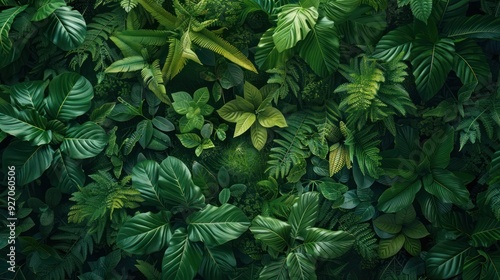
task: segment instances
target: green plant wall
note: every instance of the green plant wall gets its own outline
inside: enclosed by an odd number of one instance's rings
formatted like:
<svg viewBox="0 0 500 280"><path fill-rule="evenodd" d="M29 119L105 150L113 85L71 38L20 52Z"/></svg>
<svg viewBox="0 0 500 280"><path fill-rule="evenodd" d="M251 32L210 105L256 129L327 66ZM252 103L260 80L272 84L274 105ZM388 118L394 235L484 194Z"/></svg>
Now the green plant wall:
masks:
<svg viewBox="0 0 500 280"><path fill-rule="evenodd" d="M174 279L178 280L201 279L500 279L500 2L491 0L66 0L0 0L0 178L1 182L0 279Z"/></svg>

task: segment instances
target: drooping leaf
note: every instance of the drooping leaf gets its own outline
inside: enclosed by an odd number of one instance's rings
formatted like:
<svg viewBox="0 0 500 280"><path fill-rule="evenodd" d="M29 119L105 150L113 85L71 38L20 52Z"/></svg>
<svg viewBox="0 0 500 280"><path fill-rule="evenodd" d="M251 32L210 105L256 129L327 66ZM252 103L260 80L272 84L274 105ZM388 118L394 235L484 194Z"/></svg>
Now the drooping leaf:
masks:
<svg viewBox="0 0 500 280"><path fill-rule="evenodd" d="M147 63L145 59L141 56L129 56L114 62L105 69L105 73L121 73L132 72L141 70L147 66Z"/></svg>
<svg viewBox="0 0 500 280"><path fill-rule="evenodd" d="M264 244L270 248L279 252L282 252L290 243L289 239L291 230L291 226L287 223L282 221L275 218L258 215L258 216L253 219L250 229L256 239L261 241Z"/></svg>
<svg viewBox="0 0 500 280"><path fill-rule="evenodd" d="M236 266L236 260L232 250L229 246L220 246L212 247L204 246L204 256L202 260L199 272L205 279L210 280L214 280L227 279L230 274L231 276Z"/></svg>
<svg viewBox="0 0 500 280"><path fill-rule="evenodd" d="M172 236L170 224L171 213L167 211L163 211L155 214L150 212L137 214L123 224L118 232L116 243L119 248L127 252L140 255L153 253L161 250L165 248L169 242Z"/></svg>
<svg viewBox="0 0 500 280"><path fill-rule="evenodd" d="M286 262L290 279L294 280L309 279L313 280L317 279L315 268L315 263L313 258L304 254L296 252L292 252L287 255Z"/></svg>
<svg viewBox="0 0 500 280"><path fill-rule="evenodd" d="M199 243L192 242L188 237L185 228L180 228L176 229L170 240L169 245L164 255L162 263L162 280L176 280L193 279L195 276L201 264L203 255L203 250Z"/></svg>
<svg viewBox="0 0 500 280"><path fill-rule="evenodd" d="M189 237L189 240L194 242L201 241L210 246L220 245L237 238L248 229L250 222L243 212L238 208L229 204L224 204L219 207L208 205L202 210L191 215L186 220L188 224L187 228Z"/></svg>
<svg viewBox="0 0 500 280"><path fill-rule="evenodd" d="M60 7L65 6L66 6L66 2L63 0L43 0L45 1L41 1L40 5L36 11L33 15L31 19L33 21L39 21L44 19L50 16L54 11Z"/></svg>
<svg viewBox="0 0 500 280"><path fill-rule="evenodd" d="M412 25L404 25L394 29L390 31L379 40L372 55L375 58L387 61L391 61L397 57L402 53L404 53L402 60L408 59L410 57L412 46L412 41L414 40L413 29Z"/></svg>
<svg viewBox="0 0 500 280"><path fill-rule="evenodd" d="M274 260L265 266L264 267L261 271L259 275L259 279L266 280L286 280L290 279L289 277L287 265L287 258L281 257L280 259Z"/></svg>
<svg viewBox="0 0 500 280"><path fill-rule="evenodd" d="M282 7L281 11L278 15L278 20L276 29L274 30L273 39L278 52L282 52L295 46L299 41L303 40L315 25L318 18L318 11L313 7L304 8L296 4L289 4Z"/></svg>
<svg viewBox="0 0 500 280"><path fill-rule="evenodd" d="M432 174L426 175L423 180L424 187L426 191L430 193L439 198L442 202L447 203L453 203L457 205L466 205L469 200L469 193L462 180L455 175L451 172L445 169L433 169Z"/></svg>
<svg viewBox="0 0 500 280"><path fill-rule="evenodd" d="M317 258L326 259L331 259L339 257L349 251L353 244L355 240L354 236L346 232L342 231L334 231L318 228L311 227L306 230L306 235L304 241L302 245L305 250L305 252Z"/></svg>
<svg viewBox="0 0 500 280"><path fill-rule="evenodd" d="M500 39L500 18L495 18L494 16L486 15L477 15L477 14L469 17L461 16L462 17L457 17L446 24L443 29L443 33L449 37L454 38L470 38L493 39Z"/></svg>
<svg viewBox="0 0 500 280"><path fill-rule="evenodd" d="M453 64L453 69L464 85L471 83L480 83L485 84L490 74L490 70L484 53L474 40L464 40L455 44L455 49L456 53L455 58Z"/></svg>
<svg viewBox="0 0 500 280"><path fill-rule="evenodd" d="M418 191L421 189L421 180L414 180L416 181L404 182L398 182L394 183L391 187L384 191L378 200L377 208L382 211L386 213L395 213L412 204Z"/></svg>
<svg viewBox="0 0 500 280"><path fill-rule="evenodd" d="M24 11L29 5L21 5L23 6L18 6L3 10L0 14L0 54L5 55L10 54L12 46L12 42L9 36L9 32L13 22L17 15Z"/></svg>
<svg viewBox="0 0 500 280"><path fill-rule="evenodd" d="M266 70L281 66L285 64L287 58L291 56L290 50L279 52L277 47L273 39L273 35L275 31L275 26L267 30L261 37L256 51L255 58L255 62L260 70Z"/></svg>
<svg viewBox="0 0 500 280"><path fill-rule="evenodd" d="M48 18L48 23L44 30L48 38L56 45L63 50L68 51L77 47L84 42L87 31L86 24L84 19L80 12L73 10L68 6L61 6L54 11Z"/></svg>
<svg viewBox="0 0 500 280"><path fill-rule="evenodd" d="M425 261L426 265L426 271L430 277L441 279L446 279L461 274L465 258L470 254L472 248L466 242L458 240L446 240L437 244L429 250Z"/></svg>
<svg viewBox="0 0 500 280"><path fill-rule="evenodd" d="M288 221L292 228L291 233L292 238L297 238L299 237L304 238L306 234L305 230L309 227L314 226L318 215L318 210L319 194L315 192L307 192L309 193L302 194L299 199L293 206L289 216Z"/></svg>
<svg viewBox="0 0 500 280"><path fill-rule="evenodd" d="M60 147L61 151L67 154L72 158L77 159L84 159L96 156L106 147L108 138L103 128L96 124L90 121L80 125L74 126L69 128Z"/></svg>

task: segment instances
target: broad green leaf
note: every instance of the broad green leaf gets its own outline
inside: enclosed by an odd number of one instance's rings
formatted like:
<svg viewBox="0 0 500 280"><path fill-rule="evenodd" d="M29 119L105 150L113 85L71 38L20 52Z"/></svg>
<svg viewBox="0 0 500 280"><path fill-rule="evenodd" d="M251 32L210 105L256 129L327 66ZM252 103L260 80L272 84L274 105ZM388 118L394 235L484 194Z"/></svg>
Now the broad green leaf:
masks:
<svg viewBox="0 0 500 280"><path fill-rule="evenodd" d="M422 222L416 220L412 222L412 223L404 225L402 231L406 236L415 239L420 239L430 234L422 223Z"/></svg>
<svg viewBox="0 0 500 280"><path fill-rule="evenodd" d="M430 249L425 260L426 266L426 271L429 277L440 279L448 279L461 273L462 271L465 258L470 254L472 248L466 242L459 240L447 240L440 242Z"/></svg>
<svg viewBox="0 0 500 280"><path fill-rule="evenodd" d="M325 17L321 18L299 46L299 54L308 64L315 73L324 77L333 73L338 67L340 54L339 45L339 38L335 27L334 22Z"/></svg>
<svg viewBox="0 0 500 280"><path fill-rule="evenodd" d="M258 108L261 105L262 101L262 94L258 88L257 88L249 82L245 82L244 85L244 99L250 102L254 107L254 108Z"/></svg>
<svg viewBox="0 0 500 280"><path fill-rule="evenodd" d="M263 127L268 128L275 126L277 126L281 128L286 127L287 127L287 124L285 119L282 113L277 109L269 106L258 112L257 119L258 121Z"/></svg>
<svg viewBox="0 0 500 280"><path fill-rule="evenodd" d="M226 188L223 188L219 194L218 199L219 197L219 202L222 204L224 204L228 202L231 195L231 193L230 189Z"/></svg>
<svg viewBox="0 0 500 280"><path fill-rule="evenodd" d="M488 78L491 73L484 53L474 40L470 39L455 43L456 55L453 64L453 69L464 85L472 83L480 83L484 84L487 83Z"/></svg>
<svg viewBox="0 0 500 280"><path fill-rule="evenodd" d="M26 82L18 83L12 86L11 87L11 104L17 104L18 108L29 109L33 109L39 112L43 112L43 108L44 104L43 102L44 96L44 92L48 84L47 81L28 81Z"/></svg>
<svg viewBox="0 0 500 280"><path fill-rule="evenodd" d="M207 87L203 87L203 88L198 89L194 92L193 101L194 101L196 105L200 106L207 103L209 101L210 95L209 91Z"/></svg>
<svg viewBox="0 0 500 280"><path fill-rule="evenodd" d="M176 229L169 242L169 246L165 252L162 262L162 280L180 280L193 279L195 276L201 264L203 255L203 250L200 244L190 241L185 229L183 227Z"/></svg>
<svg viewBox="0 0 500 280"><path fill-rule="evenodd" d="M306 230L306 235L302 246L307 254L311 255L317 258L325 259L331 259L339 257L348 252L354 243L355 239L354 236L344 231L334 231L318 228L311 227Z"/></svg>
<svg viewBox="0 0 500 280"><path fill-rule="evenodd" d="M445 214L450 212L452 208L452 204L446 203L441 202L438 198L425 192L421 192L417 197L417 201L418 200L421 207L421 210L426 219L434 225L440 225L444 215Z"/></svg>
<svg viewBox="0 0 500 280"><path fill-rule="evenodd" d="M149 144L152 138L154 130L153 127L152 122L149 120L142 120L137 126L137 127L136 131L141 135L139 141L138 141L142 148L145 149Z"/></svg>
<svg viewBox="0 0 500 280"><path fill-rule="evenodd" d="M360 5L361 1L359 0L336 0L334 1L321 1L320 9L322 10L329 19L337 23L339 23L346 20L350 13L352 12Z"/></svg>
<svg viewBox="0 0 500 280"><path fill-rule="evenodd" d="M262 280L286 280L290 279L288 273L287 263L287 259L283 257L280 258L276 260L274 260L265 266L264 267L261 271L259 275L259 279Z"/></svg>
<svg viewBox="0 0 500 280"><path fill-rule="evenodd" d="M54 78L49 85L49 94L46 100L46 109L49 116L62 120L70 120L82 115L90 109L91 104L90 102L94 95L93 88L90 82L84 77L76 73L70 72L72 73L64 73Z"/></svg>
<svg viewBox="0 0 500 280"><path fill-rule="evenodd" d="M386 61L390 61L398 57L402 53L404 53L402 60L406 60L410 57L412 45L412 41L414 40L413 29L413 25L403 25L394 29L390 31L380 39L375 48L374 52L372 53L372 57Z"/></svg>
<svg viewBox="0 0 500 280"><path fill-rule="evenodd" d="M153 118L152 122L155 127L164 132L168 132L176 130L175 129L175 127L173 123L167 119L163 117L159 116L157 116Z"/></svg>
<svg viewBox="0 0 500 280"><path fill-rule="evenodd" d="M186 133L182 134L176 134L176 135L181 142L182 145L187 148L193 148L199 146L201 143L201 139L197 134L193 133Z"/></svg>
<svg viewBox="0 0 500 280"><path fill-rule="evenodd" d="M141 193L141 197L146 200L143 203L147 205L152 205L166 209L166 203L164 202L164 198L166 195L163 191L159 186L159 171L160 167L159 164L153 161L147 160L148 161L143 161L135 165L132 171L132 186L136 189Z"/></svg>
<svg viewBox="0 0 500 280"><path fill-rule="evenodd" d="M457 17L446 24L443 29L443 33L448 37L456 39L461 38L470 38L493 39L500 39L500 19L490 15L480 15L476 14L469 17L461 16L463 17Z"/></svg>
<svg viewBox="0 0 500 280"><path fill-rule="evenodd" d="M421 251L421 244L420 240L415 239L407 237L406 235L405 240L403 246L404 249L410 254L415 257L419 256L419 255Z"/></svg>
<svg viewBox="0 0 500 280"><path fill-rule="evenodd" d="M255 62L260 70L266 70L270 69L284 65L287 60L292 54L290 50L279 52L275 44L273 39L273 35L275 31L275 27L270 27L261 37L256 51L255 58Z"/></svg>
<svg viewBox="0 0 500 280"><path fill-rule="evenodd" d="M395 222L398 224L408 224L412 222L416 219L416 212L413 206L414 205L410 205L395 213Z"/></svg>
<svg viewBox="0 0 500 280"><path fill-rule="evenodd" d="M381 239L378 248L378 254L380 258L385 259L391 257L395 255L400 251L404 244L406 237L402 234L400 234L395 237L390 239Z"/></svg>
<svg viewBox="0 0 500 280"><path fill-rule="evenodd" d="M430 161L430 168L446 168L450 161L450 155L453 150L454 144L454 131L451 126L432 135L433 136L422 145L422 150Z"/></svg>
<svg viewBox="0 0 500 280"><path fill-rule="evenodd" d="M30 109L19 111L8 103L0 105L0 130L25 141L30 141L35 145L42 145L50 143L52 139L52 131L47 130L47 121L45 117L39 115L37 111Z"/></svg>
<svg viewBox="0 0 500 280"><path fill-rule="evenodd" d="M251 225L250 230L253 234L255 239L261 241L265 245L274 250L279 252L283 252L285 248L290 245L290 239L291 226L287 223L282 221L275 218L258 215L258 216L254 218Z"/></svg>
<svg viewBox="0 0 500 280"><path fill-rule="evenodd" d="M318 185L319 189L323 196L327 199L333 201L335 201L343 197L343 194L348 191L349 188L345 185L340 183L336 183L332 181L324 181Z"/></svg>
<svg viewBox="0 0 500 280"><path fill-rule="evenodd" d="M14 166L16 167L16 185L21 186L27 184L40 177L51 165L53 158L54 151L49 145L35 146L31 146L25 142L17 141L12 143L3 151L2 161L5 165Z"/></svg>
<svg viewBox="0 0 500 280"><path fill-rule="evenodd" d="M163 193L163 198L167 204L174 207L174 212L180 209L182 210L193 209L201 209L205 205L204 198L200 188L193 183L190 172L186 165L180 160L169 155L160 165L159 178L158 184L162 194Z"/></svg>
<svg viewBox="0 0 500 280"><path fill-rule="evenodd" d="M256 149L260 151L265 145L267 141L267 129L264 127L258 122L254 122L254 123L251 128L250 133L251 131L251 140L253 145Z"/></svg>
<svg viewBox="0 0 500 280"><path fill-rule="evenodd" d="M426 23L432 11L433 1L431 0L410 0L410 7L415 18L420 20Z"/></svg>
<svg viewBox="0 0 500 280"><path fill-rule="evenodd" d="M374 206L368 201L364 201L359 204L355 209L354 214L359 217L359 222L365 222L370 220L375 216L376 210Z"/></svg>
<svg viewBox="0 0 500 280"><path fill-rule="evenodd" d="M461 179L448 170L442 169L433 169L432 174L426 175L423 180L426 191L439 198L442 202L447 203L453 203L457 205L466 205L469 200L469 193L466 187L463 183Z"/></svg>
<svg viewBox="0 0 500 280"><path fill-rule="evenodd" d="M173 93L172 94L173 101L172 106L177 113L183 115L187 114L190 106L191 101L193 100L190 94L186 92L182 91L181 92L177 92Z"/></svg>
<svg viewBox="0 0 500 280"><path fill-rule="evenodd" d="M254 123L257 119L255 114L253 113L247 112L243 112L238 118L236 122L236 125L233 138L239 136L249 129Z"/></svg>
<svg viewBox="0 0 500 280"><path fill-rule="evenodd" d="M179 121L179 125L181 133L186 133L191 131L194 129L201 129L204 123L204 117L201 115L195 115L191 118L188 118L184 115Z"/></svg>
<svg viewBox="0 0 500 280"><path fill-rule="evenodd" d="M239 96L236 96L236 99L228 102L221 108L217 112L223 119L227 121L236 123L241 116L245 113L250 113L254 112L255 108L252 103Z"/></svg>
<svg viewBox="0 0 500 280"><path fill-rule="evenodd" d="M199 271L203 278L209 280L216 280L227 279L230 274L231 276L236 266L236 260L231 247L229 246L222 246L212 247L204 246L204 254Z"/></svg>
<svg viewBox="0 0 500 280"><path fill-rule="evenodd" d="M292 252L287 255L286 262L290 279L295 280L302 280L304 279L313 280L317 279L316 272L315 264L315 260L311 257L297 252Z"/></svg>
<svg viewBox="0 0 500 280"><path fill-rule="evenodd" d="M421 188L421 180L414 180L416 181L404 182L402 183L398 182L394 183L391 187L384 191L378 200L377 208L382 211L386 213L394 213L399 211L412 204L414 200L416 195Z"/></svg>
<svg viewBox="0 0 500 280"><path fill-rule="evenodd" d="M61 151L67 154L72 158L77 159L84 159L96 156L106 147L108 138L103 128L96 124L90 121L80 125L74 126L69 128L63 141L60 147Z"/></svg>
<svg viewBox="0 0 500 280"><path fill-rule="evenodd" d="M84 19L80 12L73 10L68 6L61 6L54 11L48 18L48 22L44 29L47 37L57 46L63 50L68 51L76 48L82 44L85 39L87 31L86 24Z"/></svg>
<svg viewBox="0 0 500 280"><path fill-rule="evenodd" d="M189 240L194 242L201 241L205 243L208 246L220 245L237 238L247 230L250 224L249 220L239 208L229 204L224 204L219 207L208 205L200 211L195 213L188 217L186 221L188 225L187 227L189 238Z"/></svg>
<svg viewBox="0 0 500 280"><path fill-rule="evenodd" d="M115 61L105 69L105 73L120 73L133 72L141 70L147 66L148 64L146 60L141 56L131 56L118 60Z"/></svg>
<svg viewBox="0 0 500 280"><path fill-rule="evenodd" d="M66 6L66 2L63 0L42 0L44 1L40 1L39 7L33 15L31 19L31 21L39 21L44 19L50 16L54 11L60 7L65 6Z"/></svg>
<svg viewBox="0 0 500 280"><path fill-rule="evenodd" d="M400 232L402 228L402 224L397 224L395 214L383 214L375 219L373 222L374 226L383 231L392 234L396 234Z"/></svg>
<svg viewBox="0 0 500 280"><path fill-rule="evenodd" d="M108 102L110 103L105 103L103 104L99 107L94 109L90 115L89 117L90 121L94 122L98 124L102 124L111 113L117 104L114 102Z"/></svg>
<svg viewBox="0 0 500 280"><path fill-rule="evenodd" d="M480 246L484 247L488 247L494 244L500 240L500 221L484 216L478 218L479 219L473 232L471 236L473 245L478 247Z"/></svg>
<svg viewBox="0 0 500 280"><path fill-rule="evenodd" d="M313 192L309 192L301 195L296 203L292 207L290 214L288 218L288 221L292 228L291 233L292 238L304 238L306 234L305 230L309 227L311 227L315 225L318 214L319 193Z"/></svg>
<svg viewBox="0 0 500 280"><path fill-rule="evenodd" d="M9 36L9 32L13 22L17 15L24 11L29 5L24 5L22 6L18 6L3 10L0 14L0 52L2 56L10 53L12 48L12 42Z"/></svg>
<svg viewBox="0 0 500 280"><path fill-rule="evenodd" d="M121 249L129 253L141 255L157 252L165 248L169 242L172 236L170 225L171 213L167 211L162 211L156 214L150 212L137 214L122 225L119 230L116 239L116 245Z"/></svg>
<svg viewBox="0 0 500 280"><path fill-rule="evenodd" d="M282 52L295 46L300 41L304 39L314 26L318 18L318 13L317 9L313 7L305 8L295 4L289 4L282 6L281 11L278 15L278 19L277 26L272 36L278 52Z"/></svg>
<svg viewBox="0 0 500 280"><path fill-rule="evenodd" d="M69 194L75 192L80 188L84 186L86 176L80 165L80 163L70 158L59 150L55 151L49 174L50 179L53 185L57 187L61 192Z"/></svg>
<svg viewBox="0 0 500 280"><path fill-rule="evenodd" d="M447 38L443 38L435 42L430 41L418 35L414 42L411 53L411 63L413 67L413 72L417 89L422 98L426 101L432 98L440 89L443 85L449 72L452 68L455 50L453 41Z"/></svg>

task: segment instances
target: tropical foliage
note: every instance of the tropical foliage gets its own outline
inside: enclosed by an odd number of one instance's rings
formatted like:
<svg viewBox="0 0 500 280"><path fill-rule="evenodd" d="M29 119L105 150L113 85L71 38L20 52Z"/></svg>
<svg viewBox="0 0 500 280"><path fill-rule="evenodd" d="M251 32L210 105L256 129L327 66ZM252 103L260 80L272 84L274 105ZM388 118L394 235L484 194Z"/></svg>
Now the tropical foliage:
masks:
<svg viewBox="0 0 500 280"><path fill-rule="evenodd" d="M493 0L99 0L0 0L0 164L1 188L1 279L305 279L500 279L500 2Z"/></svg>

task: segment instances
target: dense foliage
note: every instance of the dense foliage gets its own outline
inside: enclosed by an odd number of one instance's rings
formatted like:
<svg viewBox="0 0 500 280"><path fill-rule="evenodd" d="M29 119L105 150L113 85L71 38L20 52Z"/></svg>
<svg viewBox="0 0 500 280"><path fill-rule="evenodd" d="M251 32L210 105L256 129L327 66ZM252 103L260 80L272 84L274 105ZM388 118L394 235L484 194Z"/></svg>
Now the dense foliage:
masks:
<svg viewBox="0 0 500 280"><path fill-rule="evenodd" d="M2 185L6 185L15 167L15 194L2 186L1 279L181 279L500 279L500 2L493 0L0 0L0 128ZM15 235L15 268L8 261L12 246L8 235ZM17 217L15 231L11 232L9 226L12 209ZM15 208L6 206L15 198Z"/></svg>

